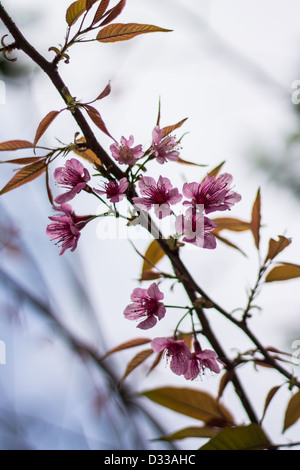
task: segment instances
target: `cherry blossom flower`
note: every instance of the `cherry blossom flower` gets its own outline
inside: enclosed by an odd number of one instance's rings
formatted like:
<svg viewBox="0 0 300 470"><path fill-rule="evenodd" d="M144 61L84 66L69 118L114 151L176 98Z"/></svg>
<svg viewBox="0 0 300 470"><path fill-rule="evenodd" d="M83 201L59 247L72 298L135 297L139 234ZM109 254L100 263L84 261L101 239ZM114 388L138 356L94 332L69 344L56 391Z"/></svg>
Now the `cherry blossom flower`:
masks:
<svg viewBox="0 0 300 470"><path fill-rule="evenodd" d="M179 153L176 149L177 143L175 137L168 135L164 137L164 130L157 126L156 126L152 133L152 144L151 148L152 152L151 154L155 157L158 163L163 164L169 160L174 161L178 161Z"/></svg>
<svg viewBox="0 0 300 470"><path fill-rule="evenodd" d="M155 338L151 343L151 347L155 352L159 352L163 351L170 365L170 369L177 375L184 375L187 371L188 363L192 357L191 353L189 349L183 340L179 340L172 338L161 337L159 338Z"/></svg>
<svg viewBox="0 0 300 470"><path fill-rule="evenodd" d="M217 361L218 361L216 353L214 351L206 349L207 350L201 350L199 344L196 349L197 351L192 354L192 357L188 361L187 370L184 376L187 380L192 380L196 379L199 375L202 376L206 368L216 373L220 373L220 368Z"/></svg>
<svg viewBox="0 0 300 470"><path fill-rule="evenodd" d="M100 190L93 188L95 192L99 194L100 195L106 195L109 200L113 203L117 203L124 199L125 195L125 193L129 185L127 178L123 177L119 182L115 181L106 182L105 181L103 190Z"/></svg>
<svg viewBox="0 0 300 470"><path fill-rule="evenodd" d="M215 211L221 211L230 210L233 205L241 200L241 195L233 191L230 187L233 177L229 173L224 173L217 178L208 176L206 178L202 183L185 183L183 187L183 195L192 201L184 201L184 205L192 206L203 205L205 213L208 214Z"/></svg>
<svg viewBox="0 0 300 470"><path fill-rule="evenodd" d="M65 162L65 167L60 167L55 169L54 173L54 177L57 183L70 190L65 193L59 196L54 200L58 204L64 204L68 202L72 199L82 190L87 186L87 182L91 179L90 175L87 169L77 160L77 159L73 158Z"/></svg>
<svg viewBox="0 0 300 470"><path fill-rule="evenodd" d="M157 183L152 177L142 177L138 184L142 197L134 197L133 200L134 204L141 209L149 211L153 206L156 216L160 219L170 215L173 213L169 206L176 204L181 201L182 197L177 188L174 189L169 179L160 176Z"/></svg>
<svg viewBox="0 0 300 470"><path fill-rule="evenodd" d="M71 206L67 204L64 204L59 207L54 208L63 215L53 216L48 218L54 222L47 226L46 233L52 240L57 240L57 244L61 244L61 248L60 255L63 255L68 248L73 252L77 247L78 241L81 235L81 231L85 226L88 222L94 218L94 216L77 216L73 211Z"/></svg>
<svg viewBox="0 0 300 470"><path fill-rule="evenodd" d="M143 157L144 153L142 149L142 145L138 145L132 148L134 141L134 137L131 135L128 140L123 137L121 139L121 144L112 144L110 147L113 156L120 164L133 165L136 163L137 159Z"/></svg>
<svg viewBox="0 0 300 470"><path fill-rule="evenodd" d="M198 211L194 208L188 208L185 215L180 215L176 217L175 226L176 231L178 235L184 235L183 242L191 243L196 246L208 249L212 249L216 248L216 240L213 234L208 233L213 230L217 226L210 219L204 216L202 212Z"/></svg>
<svg viewBox="0 0 300 470"><path fill-rule="evenodd" d="M132 304L128 305L125 310L124 313L125 318L132 320L137 320L141 318L146 317L137 327L144 330L151 328L157 323L157 319L160 320L165 316L166 309L162 301L165 295L159 290L157 283L152 283L148 289L136 288L133 292L131 296Z"/></svg>

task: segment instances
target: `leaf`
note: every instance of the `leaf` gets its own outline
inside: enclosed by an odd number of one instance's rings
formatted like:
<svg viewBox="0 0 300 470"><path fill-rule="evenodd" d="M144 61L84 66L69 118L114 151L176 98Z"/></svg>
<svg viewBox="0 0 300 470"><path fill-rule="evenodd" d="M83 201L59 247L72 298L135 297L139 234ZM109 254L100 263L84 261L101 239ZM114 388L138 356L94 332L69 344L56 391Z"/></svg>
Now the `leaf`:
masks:
<svg viewBox="0 0 300 470"><path fill-rule="evenodd" d="M120 15L126 4L126 0L121 0L119 3L108 12L109 13L105 20L102 22L100 26L103 26L111 22Z"/></svg>
<svg viewBox="0 0 300 470"><path fill-rule="evenodd" d="M284 422L283 432L285 431L294 424L300 419L300 391L298 391L291 399L288 404L288 406L286 410Z"/></svg>
<svg viewBox="0 0 300 470"><path fill-rule="evenodd" d="M280 265L275 267L270 271L266 277L265 282L283 281L292 279L300 277L300 265L296 265L291 263L283 263Z"/></svg>
<svg viewBox="0 0 300 470"><path fill-rule="evenodd" d="M226 370L220 381L218 395L218 399L219 401L222 395L226 387L231 381L234 375L234 369L228 369L230 370Z"/></svg>
<svg viewBox="0 0 300 470"><path fill-rule="evenodd" d="M227 239L222 236L221 237L218 233L214 233L214 231L210 232L220 241L228 246L237 250L244 256L247 257L246 253L242 250L236 245Z"/></svg>
<svg viewBox="0 0 300 470"><path fill-rule="evenodd" d="M40 123L38 127L34 141L34 149L42 136L46 131L50 125L58 115L59 113L60 115L60 111L50 111Z"/></svg>
<svg viewBox="0 0 300 470"><path fill-rule="evenodd" d="M155 369L160 362L163 356L163 351L162 351L158 353L157 353L156 357L154 361L148 371L147 374L148 375Z"/></svg>
<svg viewBox="0 0 300 470"><path fill-rule="evenodd" d="M48 198L51 205L54 206L54 201L53 196L50 185L49 176L49 166L47 166L46 171L46 186Z"/></svg>
<svg viewBox="0 0 300 470"><path fill-rule="evenodd" d="M0 163L8 163L22 165L26 165L32 163L34 163L44 158L42 157L28 157L26 158L20 158L4 161L0 161Z"/></svg>
<svg viewBox="0 0 300 470"><path fill-rule="evenodd" d="M98 41L104 43L113 43L119 41L125 41L133 38L139 35L148 33L157 32L169 32L170 30L165 29L152 25L138 24L134 23L124 24L117 23L115 24L109 25L104 28L98 33L97 38Z"/></svg>
<svg viewBox="0 0 300 470"><path fill-rule="evenodd" d="M11 140L1 143L0 144L0 151L13 151L21 149L33 148L34 144L30 142L25 140Z"/></svg>
<svg viewBox="0 0 300 470"><path fill-rule="evenodd" d="M152 339L144 338L136 338L123 343L114 348L110 350L102 357L101 356L101 360L103 360L112 354L116 352L122 351L128 349L146 344L152 341L150 340Z"/></svg>
<svg viewBox="0 0 300 470"><path fill-rule="evenodd" d="M92 7L98 0L86 0L86 10L89 11Z"/></svg>
<svg viewBox="0 0 300 470"><path fill-rule="evenodd" d="M266 398L263 414L260 422L262 423L263 420L265 416L267 410L273 398L277 392L280 388L282 386L274 386L269 392Z"/></svg>
<svg viewBox="0 0 300 470"><path fill-rule="evenodd" d="M159 97L159 100L158 113L156 125L158 126L160 125L161 111L161 101Z"/></svg>
<svg viewBox="0 0 300 470"><path fill-rule="evenodd" d="M111 92L111 88L110 81L108 84L98 97L97 97L95 101L101 100L102 99L108 96Z"/></svg>
<svg viewBox="0 0 300 470"><path fill-rule="evenodd" d="M188 118L185 118L176 124L169 126L163 128L164 134L163 132L163 137L165 137L171 133L175 130L179 128L186 122Z"/></svg>
<svg viewBox="0 0 300 470"><path fill-rule="evenodd" d="M107 9L109 5L110 1L111 0L102 0L96 12L95 16L93 20L92 25L93 26L101 20Z"/></svg>
<svg viewBox="0 0 300 470"><path fill-rule="evenodd" d="M287 239L286 237L282 236L278 236L279 240L277 241L271 238L269 242L269 248L267 256L265 261L274 259L274 258L288 246L291 244L291 239Z"/></svg>
<svg viewBox="0 0 300 470"><path fill-rule="evenodd" d="M250 223L235 218L225 217L219 217L221 218L216 218L211 220L218 226L213 230L213 233L218 233L223 230L227 230L239 232L243 231L250 230Z"/></svg>
<svg viewBox="0 0 300 470"><path fill-rule="evenodd" d="M31 182L45 172L47 168L46 158L45 158L35 163L26 166L17 172L4 188L0 192L0 196L27 183Z"/></svg>
<svg viewBox="0 0 300 470"><path fill-rule="evenodd" d="M74 2L73 2L67 10L66 15L66 20L69 27L73 26L79 18L86 10L86 0L78 0Z"/></svg>
<svg viewBox="0 0 300 470"><path fill-rule="evenodd" d="M161 441L167 441L180 440L188 438L209 438L215 436L219 431L218 429L213 427L207 426L203 426L201 427L189 427L178 431L172 434L160 437L161 438L154 439L154 441L160 440Z"/></svg>
<svg viewBox="0 0 300 470"><path fill-rule="evenodd" d="M140 352L130 361L122 378L119 385L127 378L129 374L145 361L148 357L154 353L153 349L148 349Z"/></svg>
<svg viewBox="0 0 300 470"><path fill-rule="evenodd" d="M84 106L89 116L96 126L104 133L108 136L112 138L112 137L108 130L107 129L105 124L98 110L93 107L89 105L86 105Z"/></svg>
<svg viewBox="0 0 300 470"><path fill-rule="evenodd" d="M157 272L156 272L153 270L147 270L143 272L139 280L140 281L145 281L154 280L158 279L162 277L161 273Z"/></svg>
<svg viewBox="0 0 300 470"><path fill-rule="evenodd" d="M263 430L258 424L251 424L247 426L239 426L232 428L228 428L221 431L207 443L198 450L261 450L270 447L270 442Z"/></svg>
<svg viewBox="0 0 300 470"><path fill-rule="evenodd" d="M148 391L142 393L142 395L155 402L165 407L182 414L204 422L208 425L222 427L230 426L234 424L232 416L228 410L210 395L206 392L185 388L164 387Z"/></svg>
<svg viewBox="0 0 300 470"><path fill-rule="evenodd" d="M142 278L144 273L152 269L165 255L165 253L157 241L158 240L153 240L149 246L144 256L144 261L142 269Z"/></svg>
<svg viewBox="0 0 300 470"><path fill-rule="evenodd" d="M260 239L261 216L261 198L260 189L259 187L256 197L255 201L252 208L252 215L251 219L250 226L254 239L256 248L259 249Z"/></svg>
<svg viewBox="0 0 300 470"><path fill-rule="evenodd" d="M208 173L202 181L203 182L206 178L207 176L211 178L212 177L217 178L218 175L222 168L225 163L225 161L224 161Z"/></svg>
<svg viewBox="0 0 300 470"><path fill-rule="evenodd" d="M191 162L183 159L179 157L178 158L176 161L177 163L182 164L194 166L203 167L207 166L207 165L195 163L196 162Z"/></svg>
<svg viewBox="0 0 300 470"><path fill-rule="evenodd" d="M101 165L101 161L93 151L89 149L83 150L82 151L78 149L74 148L71 150L77 155L81 157L89 162L93 164L97 167L97 166ZM86 141L84 137L83 137L76 141L76 145L78 143L85 143Z"/></svg>

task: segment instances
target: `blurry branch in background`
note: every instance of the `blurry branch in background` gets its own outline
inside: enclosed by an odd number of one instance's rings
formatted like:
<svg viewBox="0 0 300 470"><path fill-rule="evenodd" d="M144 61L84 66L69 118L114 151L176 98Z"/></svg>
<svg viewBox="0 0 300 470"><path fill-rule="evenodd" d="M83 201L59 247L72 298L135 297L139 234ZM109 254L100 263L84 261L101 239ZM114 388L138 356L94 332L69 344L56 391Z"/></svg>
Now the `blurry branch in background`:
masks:
<svg viewBox="0 0 300 470"><path fill-rule="evenodd" d="M134 418L136 414L142 415L158 433L163 434L164 432L160 425L139 402L133 395L131 390L125 385L120 386L120 379L107 361L101 361L103 355L98 349L77 337L60 319L58 313L54 313L54 308L49 305L54 302L52 297L51 302L46 298L42 300L32 293L3 268L0 261L0 285L4 288L6 292L10 292L11 305L13 301L30 306L30 311L36 311L46 319L49 323L47 324L48 328L52 328L63 341L82 361L86 362L90 361L95 365L105 382L110 400L114 395L130 421L132 425L136 427L136 438L137 446L143 448L142 439L142 434L138 430L139 425ZM7 214L5 214L5 224L0 219L0 250L10 252L15 255L17 254L22 257L24 262L36 270L36 275L42 283L45 283L38 266L22 242L21 235L15 227L10 222ZM84 299L87 305L87 311L90 313L94 310L86 294L77 281L77 287L84 296ZM44 292L50 292L45 284ZM3 220L4 212L1 207L1 214ZM173 448L173 444L168 444L169 448ZM76 279L73 272L73 279Z"/></svg>

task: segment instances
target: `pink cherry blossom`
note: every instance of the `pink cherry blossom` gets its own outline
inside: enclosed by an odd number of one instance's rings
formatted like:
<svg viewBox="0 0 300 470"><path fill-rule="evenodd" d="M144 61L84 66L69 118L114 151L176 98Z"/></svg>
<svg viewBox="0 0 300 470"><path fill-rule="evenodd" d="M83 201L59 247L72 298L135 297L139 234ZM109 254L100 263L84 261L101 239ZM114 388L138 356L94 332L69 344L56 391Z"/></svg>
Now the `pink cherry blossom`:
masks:
<svg viewBox="0 0 300 470"><path fill-rule="evenodd" d="M177 143L175 137L168 135L164 138L164 130L157 126L153 129L152 138L152 144L151 148L152 152L151 153L156 159L158 163L163 164L169 160L174 161L178 161L179 153L176 149Z"/></svg>
<svg viewBox="0 0 300 470"><path fill-rule="evenodd" d="M176 217L175 226L176 231L178 235L184 235L183 242L191 243L196 246L208 249L212 249L216 248L216 240L213 234L210 233L216 226L210 219L204 216L202 212L198 211L194 207L187 209L185 215L180 215Z"/></svg>
<svg viewBox="0 0 300 470"><path fill-rule="evenodd" d="M173 373L177 375L183 375L187 372L188 362L192 357L191 352L183 340L179 340L172 338L161 337L159 338L155 338L151 343L152 349L156 352L161 352L163 350L168 362L170 363L170 367Z"/></svg>
<svg viewBox="0 0 300 470"><path fill-rule="evenodd" d="M133 292L131 296L132 304L128 305L125 310L124 313L125 318L132 320L137 320L141 318L146 317L137 327L141 329L148 329L153 327L157 323L157 319L160 320L165 316L166 309L162 301L165 295L159 290L157 283L152 283L148 289L136 288Z"/></svg>
<svg viewBox="0 0 300 470"><path fill-rule="evenodd" d="M241 195L233 191L230 187L233 178L231 174L225 173L216 178L208 176L206 178L202 183L185 183L183 187L183 195L192 201L184 201L184 204L190 206L203 205L206 214L216 211L221 211L230 210L233 205L241 200Z"/></svg>
<svg viewBox="0 0 300 470"><path fill-rule="evenodd" d="M76 159L72 158L65 163L65 167L60 167L55 169L54 173L54 177L56 182L64 187L70 189L65 193L59 196L54 200L58 204L64 204L72 199L82 190L87 186L87 182L91 179L90 175L87 169Z"/></svg>
<svg viewBox="0 0 300 470"><path fill-rule="evenodd" d="M192 380L196 379L199 375L202 376L206 368L216 373L220 373L220 368L217 362L217 356L215 352L211 350L205 349L207 350L200 350L192 354L192 358L188 360L187 370L184 376L187 380Z"/></svg>
<svg viewBox="0 0 300 470"><path fill-rule="evenodd" d="M104 189L102 190L94 189L95 192L101 195L106 195L109 200L113 203L117 203L124 199L125 195L125 193L129 185L127 178L123 177L119 182L115 181L105 182L104 185Z"/></svg>
<svg viewBox="0 0 300 470"><path fill-rule="evenodd" d="M73 252L77 247L78 241L81 235L81 231L85 226L88 222L94 218L93 216L77 216L73 211L71 206L67 204L64 204L59 207L54 208L63 215L53 216L48 218L54 222L47 226L46 233L52 240L57 240L57 244L61 244L62 248L59 255L63 255L68 248Z"/></svg>
<svg viewBox="0 0 300 470"><path fill-rule="evenodd" d="M142 149L142 145L138 145L134 147L132 147L134 143L134 137L131 135L128 140L123 137L121 139L121 144L112 144L110 147L113 156L120 164L133 165L136 163L137 159L141 158L144 154Z"/></svg>
<svg viewBox="0 0 300 470"><path fill-rule="evenodd" d="M156 216L160 219L170 215L173 213L169 206L176 204L181 201L182 197L177 188L174 189L169 179L160 176L157 183L152 177L144 177L140 179L138 184L142 197L137 197L133 198L134 204L141 209L149 211L153 206Z"/></svg>

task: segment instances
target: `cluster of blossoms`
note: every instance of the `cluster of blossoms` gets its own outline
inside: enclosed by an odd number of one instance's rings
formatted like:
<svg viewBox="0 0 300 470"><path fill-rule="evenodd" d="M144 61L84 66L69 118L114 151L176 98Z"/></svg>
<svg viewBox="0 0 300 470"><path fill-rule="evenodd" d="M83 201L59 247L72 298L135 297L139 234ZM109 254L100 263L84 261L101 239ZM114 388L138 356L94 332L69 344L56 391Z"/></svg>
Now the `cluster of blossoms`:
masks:
<svg viewBox="0 0 300 470"><path fill-rule="evenodd" d="M193 380L200 375L207 369L216 373L220 372L217 356L215 352L211 350L202 350L197 340L194 343L194 352L191 352L183 340L179 340L175 338L167 338L163 337L154 339L151 344L152 349L158 353L163 351L169 362L171 370L177 375L182 375L188 380ZM131 296L132 303L127 306L124 312L125 319L134 320L143 320L138 324L138 328L145 330L151 328L156 325L157 321L162 319L165 316L166 308L163 302L164 296L156 283L152 283L148 289L135 288Z"/></svg>
<svg viewBox="0 0 300 470"><path fill-rule="evenodd" d="M177 375L183 375L186 380L193 380L202 375L206 369L216 373L220 373L220 368L217 362L221 362L214 351L210 350L202 350L198 341L194 341L194 352L191 352L183 340L179 340L175 338L160 337L153 340L151 344L153 350L158 353L163 351L170 365L170 369Z"/></svg>
<svg viewBox="0 0 300 470"><path fill-rule="evenodd" d="M129 186L137 184L141 197L133 197L132 201L137 209L148 212L153 209L158 220L174 215L175 219L176 238L182 236L183 241L207 249L215 249L216 240L212 232L217 225L206 216L216 211L230 210L242 197L232 189L232 175L225 173L217 177L208 175L202 182L184 183L181 193L167 177L159 176L157 182L153 177L137 175L143 169L143 165L139 165L139 170L133 175L132 168L143 156L147 161L155 159L161 165L169 161L178 161L179 155L176 138L165 134L164 130L157 125L152 132L152 144L145 153L141 145L134 146L134 137L121 138L120 144L114 143L110 148L113 158L121 165L127 165L126 175L119 182L113 179L107 182L102 182L100 189L89 186L91 176L88 170L77 160L73 158L67 161L64 167L57 168L53 174L57 184L68 190L55 199L57 215L50 218L51 222L47 228L47 235L61 245L61 255L69 248L72 252L76 249L82 230L89 221L93 220L96 216L77 216L68 203L81 191L92 193L104 202L100 196L105 196L108 201L115 205L124 199ZM178 375L182 375L189 380L193 380L208 369L216 373L220 372L216 352L209 350L202 350L196 338L194 340L194 349L192 353L183 340L177 338L175 333L173 338L156 338L151 343L154 351L158 353L163 351L173 372ZM136 288L131 295L131 303L123 310L126 319L140 322L136 326L143 330L152 328L165 317L166 307L163 302L164 295L154 281L148 289ZM174 214L173 207L181 202L184 208L184 213L179 215Z"/></svg>

